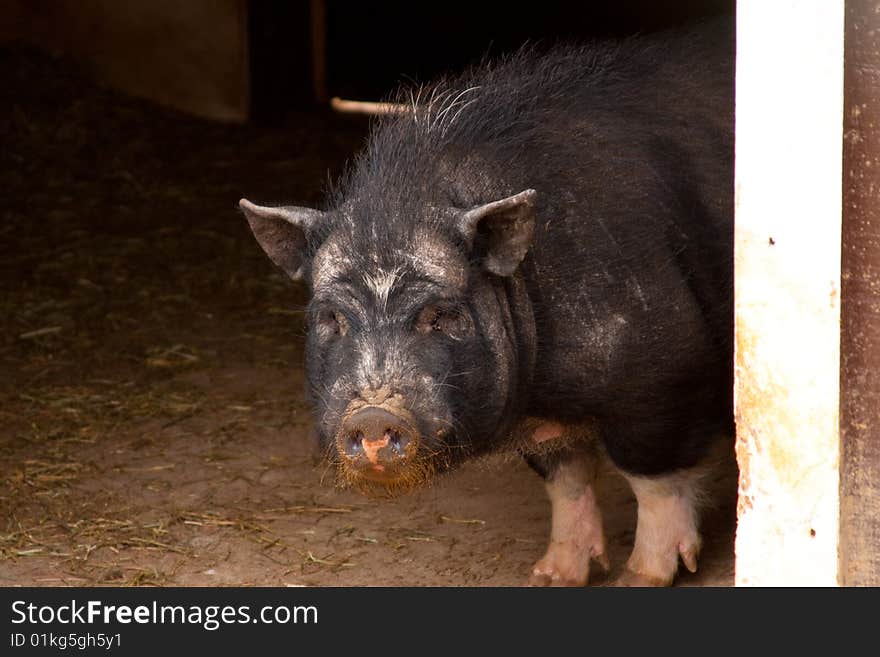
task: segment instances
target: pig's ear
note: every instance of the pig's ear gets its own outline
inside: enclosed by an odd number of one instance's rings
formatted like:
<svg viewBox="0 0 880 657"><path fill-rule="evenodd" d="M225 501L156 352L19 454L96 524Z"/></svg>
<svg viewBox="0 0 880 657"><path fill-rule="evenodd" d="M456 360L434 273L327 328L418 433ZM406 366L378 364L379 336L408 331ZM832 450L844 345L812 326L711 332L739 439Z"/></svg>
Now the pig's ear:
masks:
<svg viewBox="0 0 880 657"><path fill-rule="evenodd" d="M525 256L532 243L535 219L534 205L537 194L534 189L528 189L515 195L471 209L462 213L458 220L458 227L470 246L477 242L478 236L485 236L486 251L483 260L483 266L489 271L500 276L511 276Z"/></svg>
<svg viewBox="0 0 880 657"><path fill-rule="evenodd" d="M320 223L323 213L312 209L292 206L274 207L258 206L242 198L239 203L259 244L274 263L285 271L294 280L302 279L307 250L307 233Z"/></svg>

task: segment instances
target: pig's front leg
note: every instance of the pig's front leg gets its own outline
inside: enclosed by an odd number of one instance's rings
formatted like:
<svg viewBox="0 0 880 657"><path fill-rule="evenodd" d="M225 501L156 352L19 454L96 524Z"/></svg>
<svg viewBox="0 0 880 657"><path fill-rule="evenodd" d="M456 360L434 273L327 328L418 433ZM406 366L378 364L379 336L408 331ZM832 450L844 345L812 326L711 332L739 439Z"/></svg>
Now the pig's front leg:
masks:
<svg viewBox="0 0 880 657"><path fill-rule="evenodd" d="M623 574L617 583L624 586L669 586L676 575L680 557L688 570L694 573L697 569L697 559L701 546L701 539L698 529L698 503L700 495L699 481L703 473L701 467L656 477L641 477L623 473L624 477L629 481L638 503L638 516L634 547Z"/></svg>
<svg viewBox="0 0 880 657"><path fill-rule="evenodd" d="M605 548L605 539L601 512L593 485L596 477L597 467L597 456L591 451L567 451L548 465L536 463L539 459L530 458L528 462L546 477L546 486L552 506L552 520L550 541L545 554L533 567L528 583L532 586L584 586L589 580L591 560L596 560L607 572L609 564Z"/></svg>

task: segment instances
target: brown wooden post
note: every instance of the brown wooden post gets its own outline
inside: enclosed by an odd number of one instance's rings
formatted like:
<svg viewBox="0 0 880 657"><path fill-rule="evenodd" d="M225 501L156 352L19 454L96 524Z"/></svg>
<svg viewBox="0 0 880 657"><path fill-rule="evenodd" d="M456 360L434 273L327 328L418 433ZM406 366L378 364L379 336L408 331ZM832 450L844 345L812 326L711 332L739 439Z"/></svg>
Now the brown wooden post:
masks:
<svg viewBox="0 0 880 657"><path fill-rule="evenodd" d="M841 332L841 453L840 584L858 586L880 586L880 5L874 0L847 0L845 42L842 281Z"/></svg>
<svg viewBox="0 0 880 657"><path fill-rule="evenodd" d="M327 58L327 40L326 9L325 0L310 0L310 25L311 39L313 91L315 102L319 104L324 104L328 101L326 62Z"/></svg>

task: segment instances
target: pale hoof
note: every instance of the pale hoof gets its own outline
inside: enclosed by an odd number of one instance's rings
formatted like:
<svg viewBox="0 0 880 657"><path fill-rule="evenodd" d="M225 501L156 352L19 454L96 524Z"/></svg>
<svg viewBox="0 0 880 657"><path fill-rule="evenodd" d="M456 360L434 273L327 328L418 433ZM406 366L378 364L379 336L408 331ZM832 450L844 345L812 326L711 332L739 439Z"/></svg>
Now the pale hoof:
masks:
<svg viewBox="0 0 880 657"><path fill-rule="evenodd" d="M610 563L607 556L604 552L586 559L582 556L576 558L566 552L560 550L554 551L550 550L532 569L527 585L535 587L583 587L589 582L590 558L594 559L607 573L610 569Z"/></svg>
<svg viewBox="0 0 880 657"><path fill-rule="evenodd" d="M625 587L649 587L653 588L660 587L665 587L671 585L672 579L666 579L635 572L627 568L623 572L613 583L614 586Z"/></svg>

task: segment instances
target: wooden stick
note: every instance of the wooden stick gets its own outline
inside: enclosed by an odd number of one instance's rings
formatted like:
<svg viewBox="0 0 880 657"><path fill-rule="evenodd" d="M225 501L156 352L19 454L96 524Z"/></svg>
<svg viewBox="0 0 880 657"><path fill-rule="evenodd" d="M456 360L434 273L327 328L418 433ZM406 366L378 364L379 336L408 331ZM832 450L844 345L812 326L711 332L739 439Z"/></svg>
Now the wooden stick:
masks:
<svg viewBox="0 0 880 657"><path fill-rule="evenodd" d="M333 97L330 101L331 108L335 111L342 113L346 113L376 115L399 114L411 111L410 106L404 104L349 100L337 97Z"/></svg>

